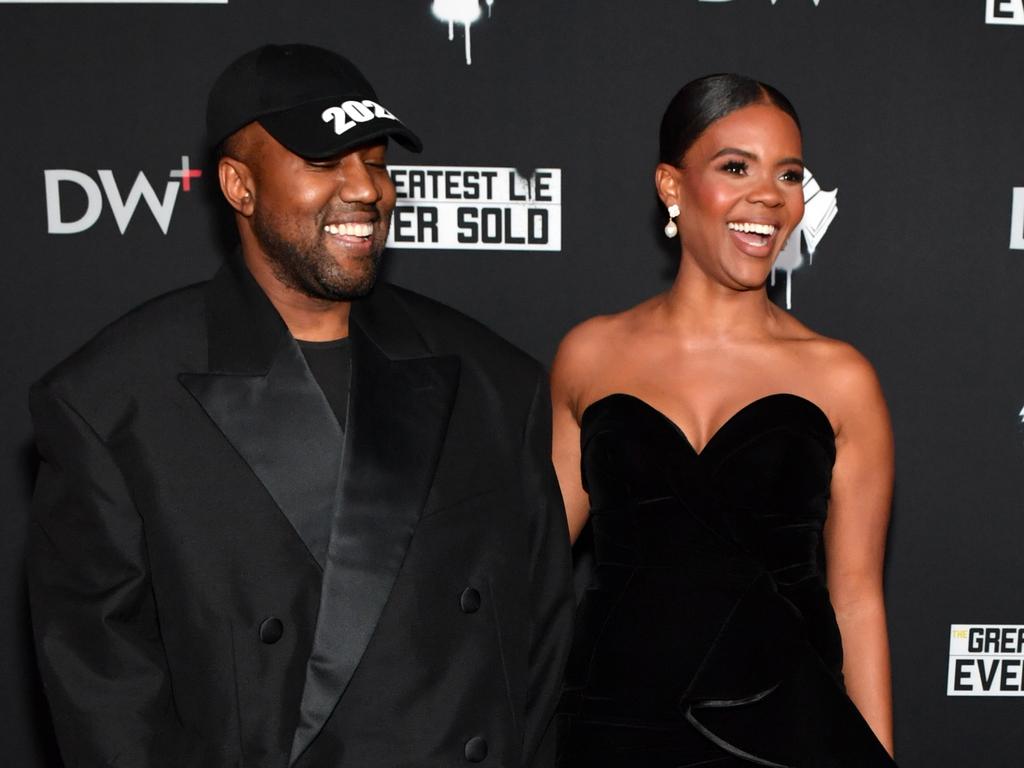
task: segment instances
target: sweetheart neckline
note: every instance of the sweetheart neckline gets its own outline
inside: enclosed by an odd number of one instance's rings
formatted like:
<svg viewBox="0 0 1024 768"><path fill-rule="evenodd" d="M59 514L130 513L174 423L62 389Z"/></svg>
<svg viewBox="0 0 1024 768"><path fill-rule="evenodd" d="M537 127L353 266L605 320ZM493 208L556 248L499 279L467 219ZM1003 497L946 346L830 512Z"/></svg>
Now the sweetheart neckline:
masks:
<svg viewBox="0 0 1024 768"><path fill-rule="evenodd" d="M697 458L702 457L723 431L742 415L748 412L754 407L779 398L793 399L809 407L827 424L829 433L835 438L831 422L821 407L813 401L795 393L783 392L772 393L758 397L742 406L716 428L699 451L693 445L685 431L682 427L660 410L639 396L626 392L613 392L594 400L584 408L580 418L581 427L589 411L599 404L617 398L624 398L639 404L657 416L680 436L686 445Z"/></svg>

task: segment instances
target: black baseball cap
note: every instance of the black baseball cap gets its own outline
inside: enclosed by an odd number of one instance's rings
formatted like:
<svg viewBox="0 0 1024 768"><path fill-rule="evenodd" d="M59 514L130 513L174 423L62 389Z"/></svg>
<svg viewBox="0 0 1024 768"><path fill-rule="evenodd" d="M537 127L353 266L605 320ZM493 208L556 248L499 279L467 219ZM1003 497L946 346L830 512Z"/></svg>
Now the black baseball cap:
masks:
<svg viewBox="0 0 1024 768"><path fill-rule="evenodd" d="M309 159L321 159L337 155L351 148L389 136L408 149L418 152L423 148L420 139L378 101L374 89L354 64L335 52L311 44L265 45L244 54L227 66L214 83L209 95L207 109L207 131L211 146L216 147L229 136L255 120L280 143L293 153Z"/></svg>

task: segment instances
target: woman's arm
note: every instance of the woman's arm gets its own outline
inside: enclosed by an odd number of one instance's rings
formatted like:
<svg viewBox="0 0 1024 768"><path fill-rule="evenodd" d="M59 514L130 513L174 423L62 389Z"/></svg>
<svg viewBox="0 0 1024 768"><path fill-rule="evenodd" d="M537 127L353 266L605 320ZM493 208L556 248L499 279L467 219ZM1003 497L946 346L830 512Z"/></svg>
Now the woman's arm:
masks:
<svg viewBox="0 0 1024 768"><path fill-rule="evenodd" d="M569 531L570 541L574 542L586 523L589 513L589 497L582 484L581 467L580 425L578 419L580 411L580 392L586 375L592 375L593 368L586 364L589 332L585 323L571 331L561 342L552 366L551 377L552 419L552 459L565 507Z"/></svg>
<svg viewBox="0 0 1024 768"><path fill-rule="evenodd" d="M845 682L849 696L891 755L893 746L890 661L883 589L883 569L893 481L893 440L888 411L872 365L852 349L844 346L843 359L831 367L836 377L830 384L837 427L837 456L833 474L828 520L825 530L828 585L843 643Z"/></svg>

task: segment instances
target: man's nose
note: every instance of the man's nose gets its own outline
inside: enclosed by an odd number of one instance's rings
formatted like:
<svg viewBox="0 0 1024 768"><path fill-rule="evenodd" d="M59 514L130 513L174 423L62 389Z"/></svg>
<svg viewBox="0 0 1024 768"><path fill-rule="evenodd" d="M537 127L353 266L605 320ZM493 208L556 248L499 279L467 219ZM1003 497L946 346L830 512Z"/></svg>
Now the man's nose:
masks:
<svg viewBox="0 0 1024 768"><path fill-rule="evenodd" d="M340 174L338 192L339 198L346 202L359 202L367 204L374 204L381 198L382 193L373 176L371 171L360 157L354 155L347 158L339 165Z"/></svg>

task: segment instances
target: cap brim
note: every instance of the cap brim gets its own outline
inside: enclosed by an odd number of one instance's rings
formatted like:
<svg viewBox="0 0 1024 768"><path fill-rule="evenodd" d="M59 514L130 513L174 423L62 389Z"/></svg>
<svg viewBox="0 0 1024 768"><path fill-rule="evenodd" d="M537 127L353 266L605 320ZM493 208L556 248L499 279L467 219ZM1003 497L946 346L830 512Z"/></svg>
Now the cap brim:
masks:
<svg viewBox="0 0 1024 768"><path fill-rule="evenodd" d="M326 99L313 102L259 117L258 122L280 143L295 154L308 159L325 159L383 138L392 138L404 147L416 153L422 150L422 142L410 129L388 111L373 102L368 103L358 102L356 106L343 109L344 99Z"/></svg>

